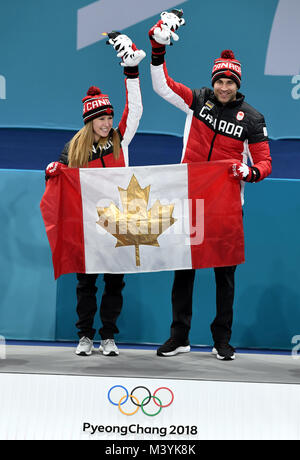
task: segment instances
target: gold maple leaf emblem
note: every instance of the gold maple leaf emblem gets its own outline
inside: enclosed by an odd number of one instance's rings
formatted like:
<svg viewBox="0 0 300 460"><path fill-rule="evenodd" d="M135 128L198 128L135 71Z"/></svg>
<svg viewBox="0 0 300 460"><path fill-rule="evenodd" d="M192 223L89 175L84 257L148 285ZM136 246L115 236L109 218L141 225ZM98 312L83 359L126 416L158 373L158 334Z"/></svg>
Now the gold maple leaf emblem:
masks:
<svg viewBox="0 0 300 460"><path fill-rule="evenodd" d="M139 245L158 246L159 248L158 238L166 229L173 225L176 219L172 217L174 205L162 205L158 199L148 211L148 205L150 189L150 185L142 189L135 176L133 174L127 189L118 187L123 209L123 212L112 202L109 207L103 208L97 207L99 219L96 223L110 233L118 240L115 247L135 245L136 266L140 266L140 258Z"/></svg>

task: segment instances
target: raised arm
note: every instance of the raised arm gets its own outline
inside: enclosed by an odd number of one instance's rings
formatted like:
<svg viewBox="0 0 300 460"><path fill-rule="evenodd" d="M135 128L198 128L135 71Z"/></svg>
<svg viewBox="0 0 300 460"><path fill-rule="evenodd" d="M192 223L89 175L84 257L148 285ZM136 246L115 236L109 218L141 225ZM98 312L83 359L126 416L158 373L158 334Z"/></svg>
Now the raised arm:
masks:
<svg viewBox="0 0 300 460"><path fill-rule="evenodd" d="M119 124L119 130L122 137L122 147L129 145L137 130L139 125L143 110L141 94L140 87L140 82L138 76L134 78L130 77L125 78L126 98L126 102L122 117Z"/></svg>
<svg viewBox="0 0 300 460"><path fill-rule="evenodd" d="M146 55L143 50L138 50L129 37L118 32L113 32L107 35L110 37L107 43L111 44L118 53L117 56L122 58L120 65L124 67L126 98L125 108L118 127L122 140L121 142L123 150L127 148L135 134L139 125L143 110L139 76L139 70L138 66L141 61Z"/></svg>
<svg viewBox="0 0 300 460"><path fill-rule="evenodd" d="M172 45L172 39L176 41L180 38L178 36L175 32L180 26L186 24L181 14L183 14L182 10L172 10L170 13L166 12L161 13L161 20L150 29L149 36L152 48L152 60L150 69L151 73L152 83L154 91L168 102L187 113L193 101L193 94L191 89L184 85L173 80L168 74L164 57L166 52L166 45Z"/></svg>

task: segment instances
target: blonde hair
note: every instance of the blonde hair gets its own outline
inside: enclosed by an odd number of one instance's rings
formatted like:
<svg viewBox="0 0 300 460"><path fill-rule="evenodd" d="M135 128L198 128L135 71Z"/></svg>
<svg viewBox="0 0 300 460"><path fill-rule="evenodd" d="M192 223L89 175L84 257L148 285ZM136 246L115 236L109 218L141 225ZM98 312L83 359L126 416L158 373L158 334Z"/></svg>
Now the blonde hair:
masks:
<svg viewBox="0 0 300 460"><path fill-rule="evenodd" d="M94 133L93 128L92 121L90 121L79 131L75 134L73 138L71 139L68 151L68 167L87 167L89 160L92 156L92 151L94 140ZM112 135L111 139L113 144L113 156L115 160L118 160L120 155L120 138L117 130L113 129ZM100 151L105 146L108 140L108 136L107 138L100 138L100 139L96 148L100 147Z"/></svg>

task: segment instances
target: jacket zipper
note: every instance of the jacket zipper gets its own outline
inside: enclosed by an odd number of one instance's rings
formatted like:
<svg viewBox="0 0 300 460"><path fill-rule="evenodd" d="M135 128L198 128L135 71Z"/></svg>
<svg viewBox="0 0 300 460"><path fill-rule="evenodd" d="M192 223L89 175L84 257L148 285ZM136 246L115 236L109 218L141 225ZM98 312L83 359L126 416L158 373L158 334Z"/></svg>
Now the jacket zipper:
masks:
<svg viewBox="0 0 300 460"><path fill-rule="evenodd" d="M99 155L102 165L103 169L104 168L106 167L102 154L103 151L102 151L101 147L99 147L100 153L99 151Z"/></svg>
<svg viewBox="0 0 300 460"><path fill-rule="evenodd" d="M102 165L105 169L106 166L104 160L102 156L102 155L101 153L100 157Z"/></svg>
<svg viewBox="0 0 300 460"><path fill-rule="evenodd" d="M212 140L208 157L207 161L210 161L212 153L215 140L218 133L216 131ZM224 108L222 107L218 115L216 123L216 130L218 130L219 122Z"/></svg>

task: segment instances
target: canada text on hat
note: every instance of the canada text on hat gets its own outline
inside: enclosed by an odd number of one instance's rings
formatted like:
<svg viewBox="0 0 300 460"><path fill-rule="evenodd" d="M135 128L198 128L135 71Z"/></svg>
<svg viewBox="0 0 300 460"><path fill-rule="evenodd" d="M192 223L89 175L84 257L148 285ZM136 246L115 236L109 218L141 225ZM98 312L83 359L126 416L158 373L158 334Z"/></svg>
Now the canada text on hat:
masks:
<svg viewBox="0 0 300 460"><path fill-rule="evenodd" d="M214 85L215 81L221 78L227 78L231 79L236 82L239 89L241 82L241 63L237 60L235 58L233 51L229 50L225 50L221 53L221 57L216 59L212 70L212 85Z"/></svg>
<svg viewBox="0 0 300 460"><path fill-rule="evenodd" d="M98 87L92 86L87 92L87 96L82 99L83 105L83 115L84 123L88 122L95 118L97 118L103 115L109 115L114 116L113 107L110 102L108 95L102 94Z"/></svg>

